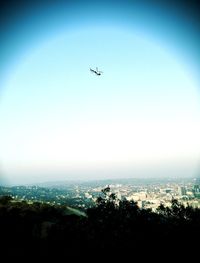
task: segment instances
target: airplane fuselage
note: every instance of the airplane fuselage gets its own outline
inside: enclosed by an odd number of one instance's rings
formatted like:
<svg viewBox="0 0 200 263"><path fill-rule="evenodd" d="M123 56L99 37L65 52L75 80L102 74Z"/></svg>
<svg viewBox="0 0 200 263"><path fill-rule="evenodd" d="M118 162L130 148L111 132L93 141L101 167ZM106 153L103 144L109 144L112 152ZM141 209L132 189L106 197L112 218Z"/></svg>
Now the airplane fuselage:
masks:
<svg viewBox="0 0 200 263"><path fill-rule="evenodd" d="M101 74L101 73L97 71L90 68L90 71L94 73L95 73L95 74L100 76Z"/></svg>

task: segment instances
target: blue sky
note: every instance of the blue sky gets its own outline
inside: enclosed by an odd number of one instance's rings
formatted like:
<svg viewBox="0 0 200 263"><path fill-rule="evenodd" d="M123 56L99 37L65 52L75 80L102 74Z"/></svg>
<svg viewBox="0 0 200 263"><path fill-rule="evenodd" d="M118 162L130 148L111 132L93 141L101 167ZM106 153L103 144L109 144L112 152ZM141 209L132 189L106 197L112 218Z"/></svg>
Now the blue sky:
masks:
<svg viewBox="0 0 200 263"><path fill-rule="evenodd" d="M50 9L44 14L41 5L38 20L33 12L29 19L21 15L16 26L19 38L17 43L11 41L11 35L7 40L7 48L4 53L4 60L1 65L5 77L2 86L0 112L1 127L0 134L1 145L0 156L2 175L12 183L26 183L39 181L58 180L113 178L119 177L192 176L198 172L199 152L200 113L199 102L199 81L196 73L198 68L197 50L190 48L198 43L192 30L191 39L185 38L185 42L181 44L183 37L181 23L185 19L176 17L176 29L172 25L174 21L167 20L167 11L163 12L164 16L153 16L158 9L144 5L137 8L127 4L120 9L117 5L101 6L97 12L97 5L85 7L68 3L68 9ZM104 72L102 76L95 76L88 70L97 67ZM35 17L35 26L29 22ZM13 56L5 54L11 49ZM29 21L22 26L22 19ZM39 21L42 28L37 32ZM172 34L168 35L170 26ZM46 25L49 20L50 26Z"/></svg>

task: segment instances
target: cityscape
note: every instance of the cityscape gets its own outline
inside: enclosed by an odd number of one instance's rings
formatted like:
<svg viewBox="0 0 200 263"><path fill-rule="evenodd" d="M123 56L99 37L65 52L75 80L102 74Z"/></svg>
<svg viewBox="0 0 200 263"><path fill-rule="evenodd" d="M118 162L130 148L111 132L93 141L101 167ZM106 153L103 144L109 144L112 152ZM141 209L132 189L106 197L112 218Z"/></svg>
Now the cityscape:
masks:
<svg viewBox="0 0 200 263"><path fill-rule="evenodd" d="M125 200L137 202L138 206L143 209L150 209L154 211L162 204L170 207L173 199L177 200L185 206L189 205L194 208L200 208L200 180L195 178L173 179L139 179L133 178L131 179L115 179L94 181L72 182L65 181L63 182L50 182L32 185L12 186L0 186L0 196L12 196L13 200L22 201L27 201L28 203L41 202L54 205L65 205L82 210L85 210L95 205L97 198L103 194L102 189L109 186L110 192L115 194L117 200Z"/></svg>

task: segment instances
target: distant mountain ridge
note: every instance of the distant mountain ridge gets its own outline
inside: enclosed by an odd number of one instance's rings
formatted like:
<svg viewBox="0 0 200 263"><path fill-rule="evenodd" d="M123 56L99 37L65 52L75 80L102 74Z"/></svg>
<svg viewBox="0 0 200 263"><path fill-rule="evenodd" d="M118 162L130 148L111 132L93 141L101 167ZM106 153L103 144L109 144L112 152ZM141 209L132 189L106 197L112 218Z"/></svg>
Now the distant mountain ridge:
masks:
<svg viewBox="0 0 200 263"><path fill-rule="evenodd" d="M72 180L52 181L47 181L47 182L31 184L31 186L36 185L34 186L45 187L60 187L65 186L84 185L89 186L87 185L98 186L103 186L113 184L131 184L140 185L157 183L178 182L182 181L187 182L192 180L194 178L189 177L187 178L122 178L108 179L88 180Z"/></svg>

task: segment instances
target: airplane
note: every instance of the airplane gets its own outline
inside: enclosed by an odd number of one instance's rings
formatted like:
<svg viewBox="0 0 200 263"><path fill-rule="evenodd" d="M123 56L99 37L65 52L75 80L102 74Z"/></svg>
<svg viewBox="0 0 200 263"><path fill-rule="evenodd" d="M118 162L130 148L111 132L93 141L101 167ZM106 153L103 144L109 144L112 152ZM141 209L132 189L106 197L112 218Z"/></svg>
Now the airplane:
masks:
<svg viewBox="0 0 200 263"><path fill-rule="evenodd" d="M98 70L98 68L96 66L96 70L90 68L90 71L94 73L95 73L95 74L100 76L103 72Z"/></svg>

